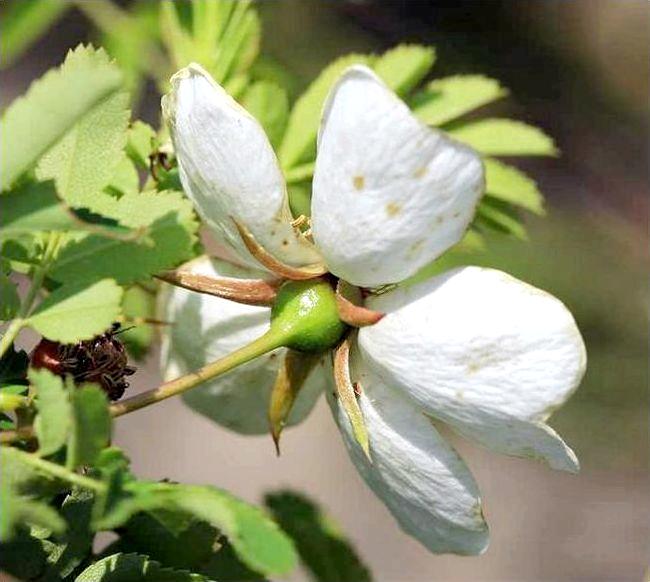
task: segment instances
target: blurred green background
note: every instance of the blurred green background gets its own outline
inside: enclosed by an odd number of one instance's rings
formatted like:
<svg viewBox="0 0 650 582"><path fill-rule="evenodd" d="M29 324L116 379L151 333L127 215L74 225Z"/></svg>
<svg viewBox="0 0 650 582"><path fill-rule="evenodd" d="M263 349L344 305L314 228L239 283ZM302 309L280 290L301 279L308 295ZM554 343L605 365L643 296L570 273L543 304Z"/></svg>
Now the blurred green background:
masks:
<svg viewBox="0 0 650 582"><path fill-rule="evenodd" d="M492 236L484 253L465 257L467 262L498 267L557 295L573 310L586 341L590 365L585 379L571 401L550 420L580 457L583 469L580 477L559 476L521 461L504 460L459 442L482 487L495 539L486 557L470 559L432 557L399 533L381 507L362 487L342 453L339 440L322 404L303 428L289 433L283 459L275 463L267 440L253 439L252 443L208 425L175 402L120 422L116 439L132 453L136 469L145 474L199 482L209 480L255 499L263 489L280 484L303 487L322 502L351 534L378 580L640 580L647 562L650 515L648 403L648 181L648 61L650 6L645 0L460 0L445 3L432 0L372 1L262 0L259 4L264 26L263 50L286 67L294 96L333 58L352 51L381 51L395 44L409 41L435 45L439 54L434 76L462 73L483 73L501 80L513 95L491 109L500 115L513 115L542 127L558 141L562 158L520 162L538 181L548 200L548 217L528 220L529 242ZM99 39L83 13L72 9L3 75L1 100L4 106L43 71L61 61L67 49L81 41ZM158 94L150 85L143 93L140 115L154 123L158 116ZM137 381L146 387L158 380L154 355ZM144 1L140 9L146 19L157 3ZM214 445L200 452L192 447L207 441ZM160 451L152 458L151 446Z"/></svg>

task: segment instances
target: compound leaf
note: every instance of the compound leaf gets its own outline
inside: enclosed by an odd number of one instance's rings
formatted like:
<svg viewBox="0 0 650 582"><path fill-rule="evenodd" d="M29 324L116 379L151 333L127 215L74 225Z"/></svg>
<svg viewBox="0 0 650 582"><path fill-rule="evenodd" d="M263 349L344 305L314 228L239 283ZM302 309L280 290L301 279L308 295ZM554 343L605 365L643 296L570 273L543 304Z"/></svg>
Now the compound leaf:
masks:
<svg viewBox="0 0 650 582"><path fill-rule="evenodd" d="M103 101L118 91L122 83L122 76L118 68L110 62L103 51L81 46L70 52L61 67L50 71L33 83L25 95L15 100L5 112L0 123L0 141L3 154L0 160L0 190L6 190L21 175L35 165L39 158L54 145L81 119Z"/></svg>

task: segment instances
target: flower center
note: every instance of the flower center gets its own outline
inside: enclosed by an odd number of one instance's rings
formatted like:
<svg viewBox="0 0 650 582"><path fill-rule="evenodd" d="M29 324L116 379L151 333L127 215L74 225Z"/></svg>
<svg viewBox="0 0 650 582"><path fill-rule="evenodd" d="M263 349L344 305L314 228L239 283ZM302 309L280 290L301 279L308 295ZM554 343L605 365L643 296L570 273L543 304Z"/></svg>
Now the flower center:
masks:
<svg viewBox="0 0 650 582"><path fill-rule="evenodd" d="M271 330L280 333L286 337L284 346L303 352L321 352L334 347L341 338L347 328L346 324L339 317L335 292L329 282L321 278L302 281L289 281L282 285L272 308L271 319Z"/></svg>

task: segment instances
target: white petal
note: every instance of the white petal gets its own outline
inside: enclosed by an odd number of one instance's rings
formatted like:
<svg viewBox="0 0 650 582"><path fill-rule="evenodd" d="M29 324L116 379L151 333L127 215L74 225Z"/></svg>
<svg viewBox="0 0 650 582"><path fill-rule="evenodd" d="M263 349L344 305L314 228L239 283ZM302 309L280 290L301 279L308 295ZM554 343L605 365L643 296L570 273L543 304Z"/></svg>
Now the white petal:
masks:
<svg viewBox="0 0 650 582"><path fill-rule="evenodd" d="M356 285L371 287L400 281L411 275L461 239L471 220L484 187L484 173L479 154L418 121L406 106L368 68L357 66L347 70L332 90L326 103L318 146L318 153L313 184L312 213L313 236L331 271L338 276Z"/></svg>
<svg viewBox="0 0 650 582"><path fill-rule="evenodd" d="M408 393L410 397L431 414L449 423L460 432L500 452L542 459L557 469L577 470L577 460L574 454L544 422L552 412L564 402L579 384L586 366L585 348L573 317L560 301L546 293L495 270L467 267L452 271L409 288L400 288L369 300L368 306L388 314L378 324L359 330L359 343L363 356L385 379Z"/></svg>
<svg viewBox="0 0 650 582"><path fill-rule="evenodd" d="M245 305L175 287L169 287L161 316L173 324L163 339L161 365L164 378L170 380L196 370L202 366L228 354L264 334L269 329L270 309ZM247 434L261 434L269 431L269 423L267 414L271 391L285 350L279 349L241 366L186 393L182 398L191 408L218 423L235 431ZM312 372L299 394L289 418L289 424L296 424L307 416L325 385L325 374L320 363ZM239 268L224 262L201 259L191 264L191 271L202 275L242 278L257 278L265 276L263 272Z"/></svg>
<svg viewBox="0 0 650 582"><path fill-rule="evenodd" d="M376 495L385 503L404 531L417 539L431 551L437 553L480 554L487 548L489 533L482 514L478 489L470 472L460 457L440 436L429 419L407 400L390 388L368 370L360 370L358 365L353 373L363 387L359 401L370 436L370 463L354 438L347 414L328 390L328 400L343 436L350 457L366 482Z"/></svg>
<svg viewBox="0 0 650 582"><path fill-rule="evenodd" d="M275 154L260 124L238 104L199 65L190 65L172 77L172 91L163 98L163 111L169 127L179 166L180 177L185 191L194 203L199 213L221 241L233 248L240 258L248 264L259 267L242 242L234 223L233 218L248 228L260 244L276 258L292 266L301 266L319 261L320 257L313 246L303 238L296 235L290 223L292 219L288 203L285 183Z"/></svg>

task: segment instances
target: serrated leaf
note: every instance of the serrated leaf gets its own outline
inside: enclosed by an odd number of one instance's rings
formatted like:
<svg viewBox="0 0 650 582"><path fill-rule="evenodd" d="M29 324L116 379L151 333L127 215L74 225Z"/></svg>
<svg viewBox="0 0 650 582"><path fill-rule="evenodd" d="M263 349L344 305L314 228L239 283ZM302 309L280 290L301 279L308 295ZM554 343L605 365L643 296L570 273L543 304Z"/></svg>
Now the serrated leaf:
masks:
<svg viewBox="0 0 650 582"><path fill-rule="evenodd" d="M273 147L278 147L287 125L289 113L289 105L286 91L281 87L269 81L259 81L249 86L240 103L259 121L267 135Z"/></svg>
<svg viewBox="0 0 650 582"><path fill-rule="evenodd" d="M374 64L374 70L384 81L389 87L399 95L404 96L420 83L429 72L435 61L435 48L426 46L402 44L386 52L378 58Z"/></svg>
<svg viewBox="0 0 650 582"><path fill-rule="evenodd" d="M4 273L0 272L0 321L7 321L12 319L17 313L20 307L20 297L19 297L16 285Z"/></svg>
<svg viewBox="0 0 650 582"><path fill-rule="evenodd" d="M519 206L539 215L544 215L544 199L534 180L518 169L493 159L485 158L484 163L486 174L486 192L491 196L500 200Z"/></svg>
<svg viewBox="0 0 650 582"><path fill-rule="evenodd" d="M149 156L155 150L156 133L152 127L144 122L137 120L131 126L128 131L127 137L126 152L130 159L142 169L149 169Z"/></svg>
<svg viewBox="0 0 650 582"><path fill-rule="evenodd" d="M60 513L67 525L65 532L42 541L43 548L47 554L47 574L53 578L54 574L60 578L65 578L73 573L76 568L90 556L94 535L89 528L92 506L94 497L90 492L79 490L73 490L65 499L61 507Z"/></svg>
<svg viewBox="0 0 650 582"><path fill-rule="evenodd" d="M70 6L59 0L32 0L28 2L19 1L12 2L2 15L2 24L0 38L1 69L6 68L19 57L51 26L59 19Z"/></svg>
<svg viewBox="0 0 650 582"><path fill-rule="evenodd" d="M0 123L0 141L3 154L0 160L0 190L6 190L17 178L36 164L37 160L71 129L78 121L120 88L122 81L121 73L106 57L105 53L88 48L80 47L68 54L65 62L59 69L51 70L32 84L25 95L15 100L5 112Z"/></svg>
<svg viewBox="0 0 650 582"><path fill-rule="evenodd" d="M277 576L289 573L296 566L297 558L293 544L279 528L259 509L247 504L225 492L214 488L194 486L179 486L176 498L176 505L192 515L209 523L224 533L239 557L246 565L259 572L268 576Z"/></svg>
<svg viewBox="0 0 650 582"><path fill-rule="evenodd" d="M509 119L491 118L465 124L449 131L454 138L474 148L483 154L498 156L556 156L558 152L552 139L539 129L522 122Z"/></svg>
<svg viewBox="0 0 650 582"><path fill-rule="evenodd" d="M415 115L425 123L432 125L439 126L456 119L478 108L507 95L508 91L500 85L498 81L481 75L460 75L434 80L426 86L426 89L414 97L412 104Z"/></svg>
<svg viewBox="0 0 650 582"><path fill-rule="evenodd" d="M112 279L105 279L90 285L78 284L64 285L53 292L42 302L31 316L26 320L26 324L30 326L46 338L65 343L73 343L80 340L89 339L105 331L119 317L122 294L122 290Z"/></svg>
<svg viewBox="0 0 650 582"><path fill-rule="evenodd" d="M370 582L371 576L367 568L362 562L351 545L345 538L340 531L318 506L303 495L288 491L282 491L265 495L265 503L284 531L288 533L296 545L302 562L312 575L314 580L325 582Z"/></svg>
<svg viewBox="0 0 650 582"><path fill-rule="evenodd" d="M297 558L292 543L278 527L260 510L217 488L175 484L140 482L125 483L121 499L114 503L102 517L97 519L96 526L103 529L120 527L140 511L150 512L162 509L208 523L224 534L243 563L254 570L266 575L282 575L288 573L295 566Z"/></svg>
<svg viewBox="0 0 650 582"><path fill-rule="evenodd" d="M130 114L128 107L128 93L120 92L106 99L87 114L41 159L37 168L37 177L42 180L54 178L58 192L69 205L97 210L95 200L110 183L122 158L122 151L126 144L128 122Z"/></svg>
<svg viewBox="0 0 650 582"><path fill-rule="evenodd" d="M102 389L94 385L88 385L73 389L71 398L73 411L72 427L67 450L66 464L68 468L73 469L80 465L92 465L102 450L107 447L110 440L111 424L107 398Z"/></svg>
<svg viewBox="0 0 650 582"><path fill-rule="evenodd" d="M482 200L478 208L474 223L475 225L484 230L490 230L513 236L521 240L527 240L527 235L526 230L519 217L511 207L489 197L485 196Z"/></svg>
<svg viewBox="0 0 650 582"><path fill-rule="evenodd" d="M175 266L192 257L195 235L198 225L194 219L191 203L178 192L148 192L125 195L117 201L109 200L102 209L102 214L114 218L126 226L143 230L142 242L132 241L91 234L78 236L62 249L49 272L51 277L59 281L92 281L110 276L123 284L129 284Z"/></svg>
<svg viewBox="0 0 650 582"><path fill-rule="evenodd" d="M374 58L368 55L356 54L350 54L336 60L323 70L296 102L290 114L287 129L278 152L281 163L285 169L290 168L302 162L314 161L315 156L316 138L320 121L322 108L326 97L331 87L345 69L355 64L372 65Z"/></svg>
<svg viewBox="0 0 650 582"><path fill-rule="evenodd" d="M72 408L68 394L64 387L62 379L46 369L31 369L29 373L29 379L36 395L36 405L38 413L35 419L34 426L39 445L38 453L42 456L47 456L57 452L66 443L72 423Z"/></svg>
<svg viewBox="0 0 650 582"><path fill-rule="evenodd" d="M89 566L75 578L75 582L133 582L137 581L150 582L207 582L207 579L203 576L185 571L166 568L146 556L130 553L132 554L115 554L102 559Z"/></svg>

